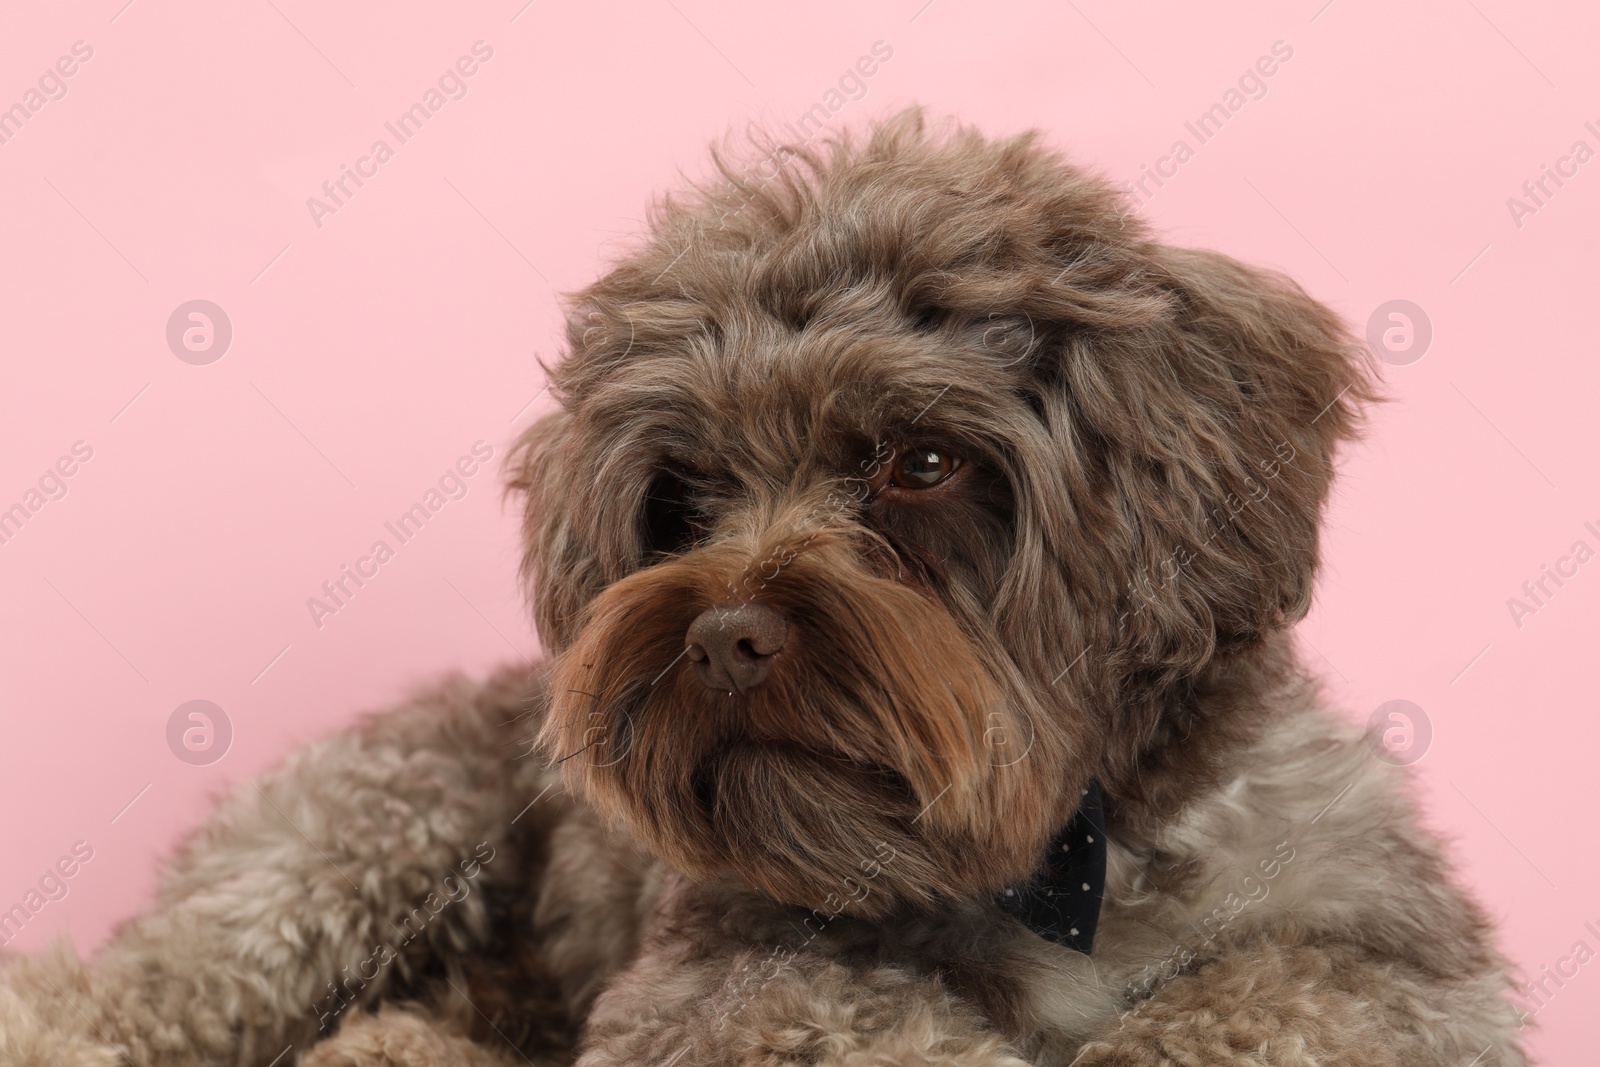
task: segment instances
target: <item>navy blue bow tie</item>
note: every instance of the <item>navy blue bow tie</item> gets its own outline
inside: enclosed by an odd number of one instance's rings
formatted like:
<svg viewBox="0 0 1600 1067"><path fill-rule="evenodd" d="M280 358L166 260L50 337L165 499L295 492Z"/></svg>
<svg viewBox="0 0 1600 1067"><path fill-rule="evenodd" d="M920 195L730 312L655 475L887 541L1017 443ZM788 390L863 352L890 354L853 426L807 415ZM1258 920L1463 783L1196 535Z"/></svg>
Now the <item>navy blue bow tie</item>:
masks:
<svg viewBox="0 0 1600 1067"><path fill-rule="evenodd" d="M1087 954L1091 952L1103 897L1107 859L1107 849L1102 795L1098 783L1092 782L1085 791L1079 809L1051 841L1041 867L1029 881L1004 889L996 898L997 905L1041 936Z"/></svg>

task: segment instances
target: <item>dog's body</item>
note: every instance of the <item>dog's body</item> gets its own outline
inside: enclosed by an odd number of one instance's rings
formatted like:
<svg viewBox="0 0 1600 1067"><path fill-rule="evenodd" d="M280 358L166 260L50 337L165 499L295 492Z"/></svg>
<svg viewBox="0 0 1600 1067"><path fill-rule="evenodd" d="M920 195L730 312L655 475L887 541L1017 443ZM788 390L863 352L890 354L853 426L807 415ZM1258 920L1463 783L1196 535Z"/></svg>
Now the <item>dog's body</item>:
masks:
<svg viewBox="0 0 1600 1067"><path fill-rule="evenodd" d="M991 907L969 905L877 923L780 904L733 884L692 885L603 824L536 761L511 759L529 695L524 672L509 671L481 687L459 679L301 754L224 806L168 873L158 912L131 922L87 970L64 958L15 961L0 1000L0 1063L117 1064L114 1044L135 1064L269 1063L289 1045L305 1064L493 1064L570 1062L586 1025L587 1064L881 1063L1044 1064L1086 1063L1419 1064L1518 1063L1500 970L1471 906L1443 880L1431 843L1413 827L1393 769L1373 759L1361 736L1296 693L1284 693L1281 721L1259 739L1237 778L1194 800L1181 820L1152 832L1119 826L1094 958L1043 941Z"/></svg>
<svg viewBox="0 0 1600 1067"><path fill-rule="evenodd" d="M391 1064L964 1064L1521 1064L1502 960L1405 800L1400 773L1319 703L1284 630L1307 609L1333 452L1367 395L1362 360L1334 317L1289 284L1218 256L1157 245L1102 187L1022 139L934 138L913 114L884 125L869 141L662 206L649 244L580 296L555 384L563 407L523 437L512 484L527 495L527 562L551 667L448 685L309 750L226 805L173 865L158 910L129 924L89 967L63 956L13 961L0 974L0 1063L195 1063ZM1038 935L1002 909L1003 894L1026 888L1093 784L1105 797L1105 892L1090 954ZM523 759L533 736L558 762Z"/></svg>

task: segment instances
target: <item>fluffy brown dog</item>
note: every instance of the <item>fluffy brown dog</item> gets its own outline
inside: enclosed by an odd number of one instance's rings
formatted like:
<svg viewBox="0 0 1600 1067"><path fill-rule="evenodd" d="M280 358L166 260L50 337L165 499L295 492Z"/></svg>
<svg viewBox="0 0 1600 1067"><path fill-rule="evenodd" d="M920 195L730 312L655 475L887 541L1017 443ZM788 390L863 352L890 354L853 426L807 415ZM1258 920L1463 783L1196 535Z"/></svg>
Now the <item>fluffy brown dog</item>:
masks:
<svg viewBox="0 0 1600 1067"><path fill-rule="evenodd" d="M992 142L965 128L934 133L909 112L854 143L769 152L760 166L659 206L644 245L574 300L567 355L552 377L561 406L520 441L511 483L526 496L526 567L551 667L474 684L458 679L302 753L225 804L171 865L157 910L126 925L90 966L65 955L9 960L0 977L0 1060L7 1064L499 1064L1158 1065L1521 1065L1502 960L1405 799L1402 776L1316 699L1284 631L1308 609L1334 452L1370 393L1364 354L1332 314L1286 280L1209 253L1158 244L1106 186L1025 138ZM536 737L560 771L523 759L517 731Z"/></svg>

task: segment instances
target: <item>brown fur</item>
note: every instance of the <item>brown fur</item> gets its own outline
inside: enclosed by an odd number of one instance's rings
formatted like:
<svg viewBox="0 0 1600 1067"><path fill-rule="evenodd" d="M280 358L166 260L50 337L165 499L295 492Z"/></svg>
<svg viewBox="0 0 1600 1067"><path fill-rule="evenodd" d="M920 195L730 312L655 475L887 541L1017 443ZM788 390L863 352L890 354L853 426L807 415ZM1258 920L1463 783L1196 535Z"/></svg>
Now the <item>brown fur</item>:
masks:
<svg viewBox="0 0 1600 1067"><path fill-rule="evenodd" d="M1373 397L1366 354L1334 316L1291 282L1218 254L1162 245L1101 181L1064 163L1031 136L993 142L966 128L931 129L913 112L816 151L763 145L771 174L722 162L719 180L658 204L641 245L572 302L567 355L551 374L560 408L526 432L513 456L510 485L526 498L524 569L552 663L532 676L453 682L304 753L228 802L173 864L158 910L127 925L91 966L61 954L0 968L0 1063L186 1063L433 1064L1023 1064L1522 1064L1487 924L1415 820L1399 776L1318 701L1285 636L1309 606L1335 450ZM1101 926L1092 957L1036 937L991 902L996 889L1028 876L1092 779L1104 786L1112 847ZM734 694L705 685L685 655L685 631L707 608L744 603L774 611L787 628L761 683ZM893 486L889 471L908 447L957 456L954 474L931 489ZM442 874L491 852L460 897L416 920ZM521 758L534 736L557 770Z"/></svg>

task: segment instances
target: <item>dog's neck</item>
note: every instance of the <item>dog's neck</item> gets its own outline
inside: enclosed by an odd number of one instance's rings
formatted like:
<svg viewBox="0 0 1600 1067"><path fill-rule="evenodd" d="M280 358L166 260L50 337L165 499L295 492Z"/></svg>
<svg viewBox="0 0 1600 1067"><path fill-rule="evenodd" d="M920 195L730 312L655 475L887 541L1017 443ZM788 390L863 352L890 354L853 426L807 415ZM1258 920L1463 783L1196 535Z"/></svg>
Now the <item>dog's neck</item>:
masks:
<svg viewBox="0 0 1600 1067"><path fill-rule="evenodd" d="M1143 692L1117 709L1118 726L1143 735L1144 746L1109 744L1108 751L1139 752L1138 759L1103 763L1075 809L1048 843L1031 879L1002 889L995 899L999 907L1045 938L1087 953L1091 950L1104 888L1109 831L1138 840L1150 828L1166 825L1190 799L1236 773L1239 754L1259 730L1261 718L1282 703L1284 688L1306 684L1287 632L1279 632L1244 651L1218 657L1185 683L1165 693Z"/></svg>
<svg viewBox="0 0 1600 1067"><path fill-rule="evenodd" d="M1183 684L1165 692L1137 694L1116 710L1098 777L1103 789L1108 823L1118 838L1138 837L1170 823L1191 800L1238 774L1241 756L1261 731L1264 720L1284 705L1288 693L1311 683L1298 659L1288 629L1267 635L1258 645L1213 660Z"/></svg>

